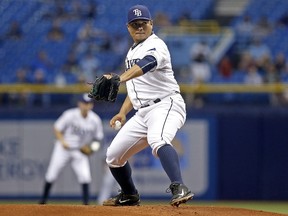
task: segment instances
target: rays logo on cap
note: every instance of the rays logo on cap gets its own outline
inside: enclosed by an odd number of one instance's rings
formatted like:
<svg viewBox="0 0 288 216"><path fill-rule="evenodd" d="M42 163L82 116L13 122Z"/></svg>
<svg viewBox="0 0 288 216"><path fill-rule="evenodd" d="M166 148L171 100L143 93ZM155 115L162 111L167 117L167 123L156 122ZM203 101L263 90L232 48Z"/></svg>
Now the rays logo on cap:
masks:
<svg viewBox="0 0 288 216"><path fill-rule="evenodd" d="M151 20L151 15L148 8L146 6L142 5L135 5L129 9L127 19L127 23L129 23L136 20Z"/></svg>
<svg viewBox="0 0 288 216"><path fill-rule="evenodd" d="M136 17L137 16L142 16L142 14L141 10L137 9L133 10L133 11Z"/></svg>

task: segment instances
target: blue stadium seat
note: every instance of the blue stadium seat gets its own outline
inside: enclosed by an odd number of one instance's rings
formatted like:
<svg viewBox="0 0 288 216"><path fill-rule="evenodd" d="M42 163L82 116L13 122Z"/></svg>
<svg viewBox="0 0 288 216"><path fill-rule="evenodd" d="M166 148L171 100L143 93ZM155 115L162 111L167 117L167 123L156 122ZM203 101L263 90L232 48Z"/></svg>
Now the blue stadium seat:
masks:
<svg viewBox="0 0 288 216"><path fill-rule="evenodd" d="M1 4L0 34L4 34L7 30L11 21L18 20L23 28L24 34L22 41L4 41L0 48L5 54L0 60L2 68L5 73L3 80L8 82L11 74L15 73L16 69L24 65L29 66L35 57L36 53L41 49L45 49L57 67L60 67L64 62L73 43L76 39L78 29L86 23L82 20L78 21L74 20L63 22L63 28L66 35L65 40L60 43L47 42L46 35L51 25L51 20L43 19L40 17L48 12L55 12L55 6L52 2L46 1L3 1ZM126 23L126 13L129 8L135 4L135 0L124 0L115 4L115 0L95 1L99 7L97 19L95 19L95 26L104 30L111 34L127 34ZM163 2L151 0L139 0L137 3L147 5L150 9L153 17L157 11L164 11L174 21L178 19L182 12L188 12L193 19L204 19L211 8L213 4L213 0L181 0L180 1L168 0L164 2L170 7L163 7ZM110 52L102 52L96 55L101 61L102 71L112 71L119 67L122 63L123 57ZM90 3L90 0L81 0L81 4L86 5ZM182 59L176 58L175 64L180 64ZM188 39L184 41L184 46L191 42ZM71 6L68 1L65 6L66 9ZM53 77L49 77L49 80L53 80ZM75 81L71 77L71 82ZM177 46L174 51L177 52Z"/></svg>

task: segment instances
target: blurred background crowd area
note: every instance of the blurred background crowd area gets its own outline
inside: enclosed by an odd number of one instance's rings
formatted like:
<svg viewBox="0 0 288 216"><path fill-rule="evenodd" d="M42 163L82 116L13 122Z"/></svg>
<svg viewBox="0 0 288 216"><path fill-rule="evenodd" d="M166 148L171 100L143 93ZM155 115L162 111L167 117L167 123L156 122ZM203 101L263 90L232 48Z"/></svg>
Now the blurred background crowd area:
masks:
<svg viewBox="0 0 288 216"><path fill-rule="evenodd" d="M196 85L201 84L246 84L259 86L266 84L284 84L288 82L288 69L287 65L288 51L288 2L284 0L163 0L156 1L152 0L120 0L116 2L112 0L0 0L0 85L23 84L49 84L61 86L91 82L98 76L106 72L122 73L124 69L124 61L126 53L132 43L126 27L126 12L134 4L144 4L148 6L153 16L155 33L166 42L171 54L175 76L180 84ZM234 94L230 92L222 94L185 94L188 105L200 107L210 103L248 103L287 106L288 100L287 92L282 92L255 94ZM49 105L52 99L48 94L35 95L6 92L2 90L0 98L1 106L12 104ZM58 102L63 100L58 97Z"/></svg>

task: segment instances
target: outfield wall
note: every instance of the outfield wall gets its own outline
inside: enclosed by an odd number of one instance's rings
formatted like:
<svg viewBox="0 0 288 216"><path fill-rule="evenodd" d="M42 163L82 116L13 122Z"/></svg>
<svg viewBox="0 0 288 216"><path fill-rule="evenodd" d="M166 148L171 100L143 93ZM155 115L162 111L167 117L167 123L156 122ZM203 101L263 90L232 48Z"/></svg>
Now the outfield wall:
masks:
<svg viewBox="0 0 288 216"><path fill-rule="evenodd" d="M249 199L272 200L288 199L288 174L287 169L288 161L288 139L286 135L288 128L288 112L284 109L240 109L228 107L214 109L189 110L186 124L179 132L174 142L181 147L179 151L184 180L196 195L195 199L231 199L244 200ZM0 115L0 198L22 198L37 197L41 195L45 172L47 168L53 146L54 137L52 128L54 120L61 114L61 109L31 110L1 110ZM144 199L147 198L160 199L171 196L165 192L169 182L158 161L151 156L151 150L148 149L136 155L131 161L135 182ZM77 183L75 176L70 167L67 167L61 175L53 188L51 196L56 197L80 197L80 187ZM102 185L102 163L106 146L101 150L91 157L91 166L93 181L91 188L91 195L96 197ZM111 115L107 109L107 115L103 115L103 110L98 111L104 120L105 130L105 144L109 144L116 132L108 128L108 119Z"/></svg>

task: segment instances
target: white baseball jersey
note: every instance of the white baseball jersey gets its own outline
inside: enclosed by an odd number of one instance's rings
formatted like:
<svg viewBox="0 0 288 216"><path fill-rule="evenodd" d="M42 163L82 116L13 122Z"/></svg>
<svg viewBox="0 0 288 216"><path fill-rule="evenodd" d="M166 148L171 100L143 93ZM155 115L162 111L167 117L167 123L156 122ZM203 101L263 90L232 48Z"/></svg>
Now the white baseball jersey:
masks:
<svg viewBox="0 0 288 216"><path fill-rule="evenodd" d="M46 174L45 178L47 182L54 182L57 178L62 170L66 165L66 164L71 163L72 168L76 174L79 183L91 183L91 174L89 161L88 157L79 151L80 147L86 144L90 144L94 140L102 140L104 135L102 122L100 118L97 114L92 111L89 111L85 119L81 114L80 108L76 108L68 109L57 119L54 125L55 128L63 133L64 139L69 146L69 149L65 149L61 143L57 140L54 147L49 165Z"/></svg>
<svg viewBox="0 0 288 216"><path fill-rule="evenodd" d="M126 122L113 140L107 151L106 163L111 167L122 167L130 157L148 146L152 148L153 155L157 156L157 150L162 146L166 144L172 145L172 141L178 130L184 125L186 118L186 106L179 89L179 86L176 81L172 70L170 54L167 47L163 41L153 34L141 43L130 48L126 58L126 66L127 70L133 66L138 61L148 55L155 57L157 61L157 66L141 76L130 80L126 82L127 92L134 109L138 110L133 117ZM150 102L157 100L157 103ZM144 106L148 104L150 106Z"/></svg>
<svg viewBox="0 0 288 216"><path fill-rule="evenodd" d="M89 111L87 116L85 119L81 114L79 108L71 108L73 109L66 110L57 120L54 125L55 128L63 133L65 142L66 141L70 148L74 149L79 148L86 144L90 144L94 140L102 140L104 135L103 134L103 129L102 122L100 118L97 114L92 111Z"/></svg>
<svg viewBox="0 0 288 216"><path fill-rule="evenodd" d="M161 99L165 97L174 92L180 92L179 87L174 77L174 74L172 70L170 54L168 49L166 45L159 37L153 34L143 42L134 47L131 47L127 55L125 62L127 70L131 68L136 62L148 55L155 57L157 61L157 66L153 69L142 76L133 79L126 82L127 91L130 99L135 109L139 109L143 105L158 98Z"/></svg>

